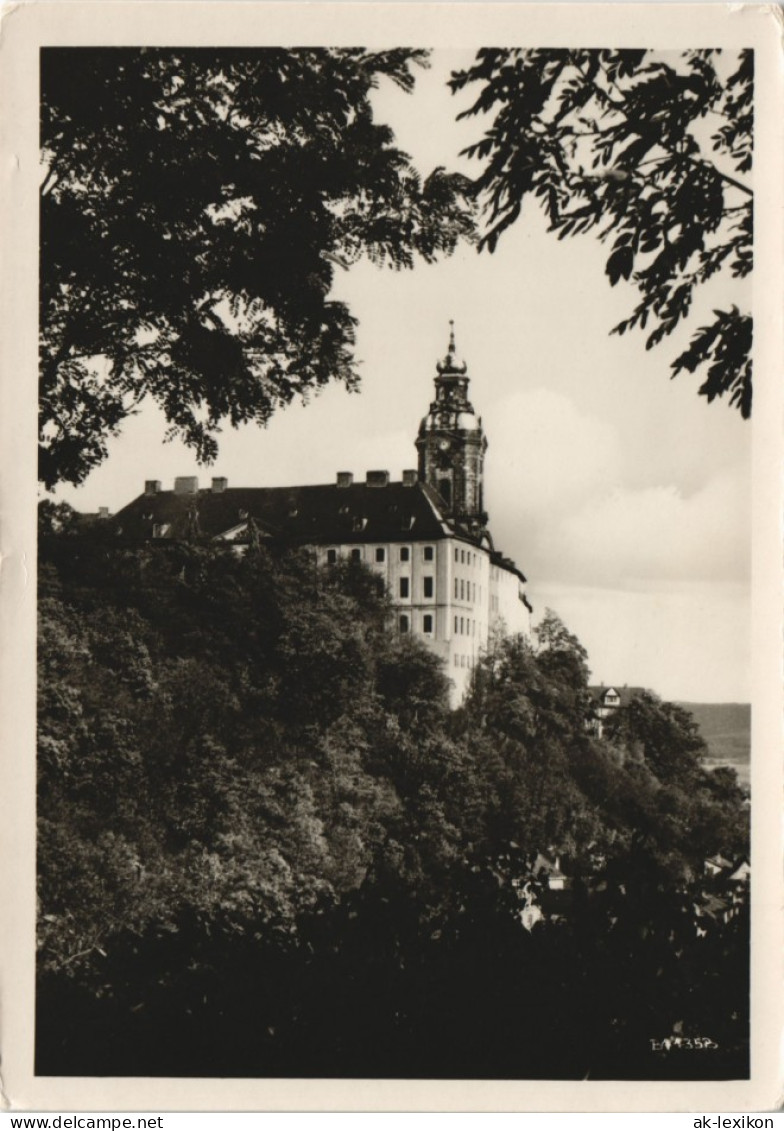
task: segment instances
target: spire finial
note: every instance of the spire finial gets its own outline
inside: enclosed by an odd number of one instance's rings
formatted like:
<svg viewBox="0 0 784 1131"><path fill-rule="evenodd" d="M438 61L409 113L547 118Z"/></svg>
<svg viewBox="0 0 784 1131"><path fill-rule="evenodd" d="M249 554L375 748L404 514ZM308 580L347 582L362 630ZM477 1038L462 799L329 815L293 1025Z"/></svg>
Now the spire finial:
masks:
<svg viewBox="0 0 784 1131"><path fill-rule="evenodd" d="M449 319L450 332L447 356L442 361L437 363L437 369L440 374L448 373L457 374L465 374L467 369L465 363L459 366L456 360L456 349L454 325L454 319Z"/></svg>

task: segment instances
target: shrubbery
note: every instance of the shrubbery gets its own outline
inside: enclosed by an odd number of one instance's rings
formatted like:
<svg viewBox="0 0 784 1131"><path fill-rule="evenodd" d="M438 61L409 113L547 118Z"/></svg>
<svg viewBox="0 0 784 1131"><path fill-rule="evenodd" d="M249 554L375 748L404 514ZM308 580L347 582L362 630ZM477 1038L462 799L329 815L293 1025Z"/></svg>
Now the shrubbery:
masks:
<svg viewBox="0 0 784 1131"><path fill-rule="evenodd" d="M748 986L746 909L697 935L694 907L702 897L704 855L746 851L745 809L736 782L700 769L701 743L687 714L648 695L641 698L603 741L590 734L585 651L553 615L545 619L535 646L521 639L493 639L465 706L451 713L439 662L415 640L389 634L387 599L375 576L352 564L322 570L305 551L279 555L257 548L242 558L201 545L129 548L73 531L50 515L41 544L39 682L39 1074L577 1077L737 1076L746 1072ZM540 852L559 857L571 883L568 911L523 929L520 893ZM712 1037L721 1047L711 1053L653 1054L650 1042L674 1032Z"/></svg>

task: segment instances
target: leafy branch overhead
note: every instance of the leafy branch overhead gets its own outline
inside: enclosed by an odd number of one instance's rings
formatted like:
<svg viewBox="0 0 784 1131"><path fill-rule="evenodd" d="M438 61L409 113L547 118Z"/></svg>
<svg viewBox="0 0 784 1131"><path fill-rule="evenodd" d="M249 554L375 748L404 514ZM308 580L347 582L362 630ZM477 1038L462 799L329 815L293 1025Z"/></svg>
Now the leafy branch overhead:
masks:
<svg viewBox="0 0 784 1131"><path fill-rule="evenodd" d="M355 321L346 305L331 297L334 272L364 257L398 269L448 253L474 229L463 178L436 168L424 181L395 143L391 129L373 119L371 94L382 80L411 91L417 66L427 65L427 52L409 49L189 50L46 48L41 57L41 140L44 168L41 201L41 279L40 474L48 487L59 481L79 482L107 455L107 441L146 397L161 407L171 430L207 461L215 457L220 424L266 423L276 409L336 379L352 389L357 383L353 354Z"/></svg>
<svg viewBox="0 0 784 1131"><path fill-rule="evenodd" d="M558 239L591 232L610 246L605 271L613 287L623 278L636 286L640 298L631 315L612 330L620 335L631 329L646 330L646 349L657 345L689 316L696 289L722 271L739 281L752 271L753 198L747 175L751 172L753 137L753 52L747 49L731 59L718 50L690 50L677 55L644 50L484 49L469 69L452 74L451 90L472 89L476 100L460 117L491 115L491 125L465 153L484 162L474 188L484 207L486 226L479 245L493 252L502 233L517 220L527 196L540 202ZM751 357L752 317L736 307L714 311L713 321L697 330L688 348L672 362L673 377L683 370L704 375L699 392L710 401L725 395L745 418L751 414L752 388Z"/></svg>

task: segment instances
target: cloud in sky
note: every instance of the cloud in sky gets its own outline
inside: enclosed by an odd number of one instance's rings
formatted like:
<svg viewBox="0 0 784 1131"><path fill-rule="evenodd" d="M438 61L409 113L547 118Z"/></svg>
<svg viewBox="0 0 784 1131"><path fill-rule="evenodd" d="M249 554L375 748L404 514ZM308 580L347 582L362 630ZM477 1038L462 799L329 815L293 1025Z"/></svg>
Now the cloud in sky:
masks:
<svg viewBox="0 0 784 1131"><path fill-rule="evenodd" d="M687 493L668 478L666 460L660 458L659 482L635 487L636 455L611 421L579 410L567 396L541 388L514 395L495 406L487 421L489 434L500 443L503 458L494 462L488 455L488 495L492 508L492 525L505 550L516 555L532 578L623 588L633 587L641 581L748 581L750 562L750 487L747 461L719 469L707 468L702 483Z"/></svg>
<svg viewBox="0 0 784 1131"><path fill-rule="evenodd" d="M647 687L667 700L708 701L748 701L751 696L751 621L747 586L728 583L686 583L676 586L649 585L629 590L546 583L531 588L538 619L547 607L552 607L588 650L593 682L616 683Z"/></svg>

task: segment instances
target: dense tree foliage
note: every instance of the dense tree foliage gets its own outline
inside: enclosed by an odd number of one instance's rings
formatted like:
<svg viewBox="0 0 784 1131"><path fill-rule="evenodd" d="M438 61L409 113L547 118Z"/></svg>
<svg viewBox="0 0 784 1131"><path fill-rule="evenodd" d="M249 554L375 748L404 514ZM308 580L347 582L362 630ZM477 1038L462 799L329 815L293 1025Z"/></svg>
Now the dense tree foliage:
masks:
<svg viewBox="0 0 784 1131"><path fill-rule="evenodd" d="M558 239L590 231L611 246L605 269L611 285L629 279L641 296L631 315L613 329L620 335L633 328L647 330L646 349L658 344L689 315L696 289L723 270L733 279L744 279L752 270L752 192L748 182L753 150L753 51L745 50L732 58L718 50L692 50L676 54L648 50L496 49L480 50L473 66L452 76L452 90L472 89L476 101L460 116L491 115L484 137L465 151L484 163L475 188L485 207L486 227L480 244L492 251L502 233L517 219L528 197L541 204ZM750 416L752 396L752 316L734 305L713 311L713 320L696 331L689 346L672 362L672 373L700 371L704 379L698 391L710 401L725 395L744 417Z"/></svg>
<svg viewBox="0 0 784 1131"><path fill-rule="evenodd" d="M105 457L107 440L145 397L152 398L163 410L171 430L206 460L214 458L219 423L266 422L275 409L335 379L354 388L354 321L346 305L331 298L334 270L364 256L397 268L435 259L473 231L461 179L438 168L422 181L387 126L374 120L369 96L383 79L411 91L416 66L426 64L426 52L403 49L373 52L362 49L56 49L41 52L41 143L46 172L41 195L41 276L40 475L48 487L59 481L78 483Z"/></svg>
<svg viewBox="0 0 784 1131"><path fill-rule="evenodd" d="M545 618L535 647L521 638L494 638L462 709L449 711L445 677L430 651L388 630L389 606L376 577L353 563L320 569L309 555L250 550L244 558L200 544L123 548L105 524L85 529L43 505L39 664L39 967L37 1072L57 1074L564 1077L721 1077L745 1072L748 989L745 908L728 921L695 915L711 896L702 868L706 852L743 853L742 796L730 774L714 777L700 769L698 741L684 712L645 696L606 742L588 730L585 651L552 613ZM536 861L559 859L570 880L567 907L555 906ZM650 1041L674 1034L711 1038L717 1049L653 1053ZM532 928L520 914L532 898L545 914Z"/></svg>

